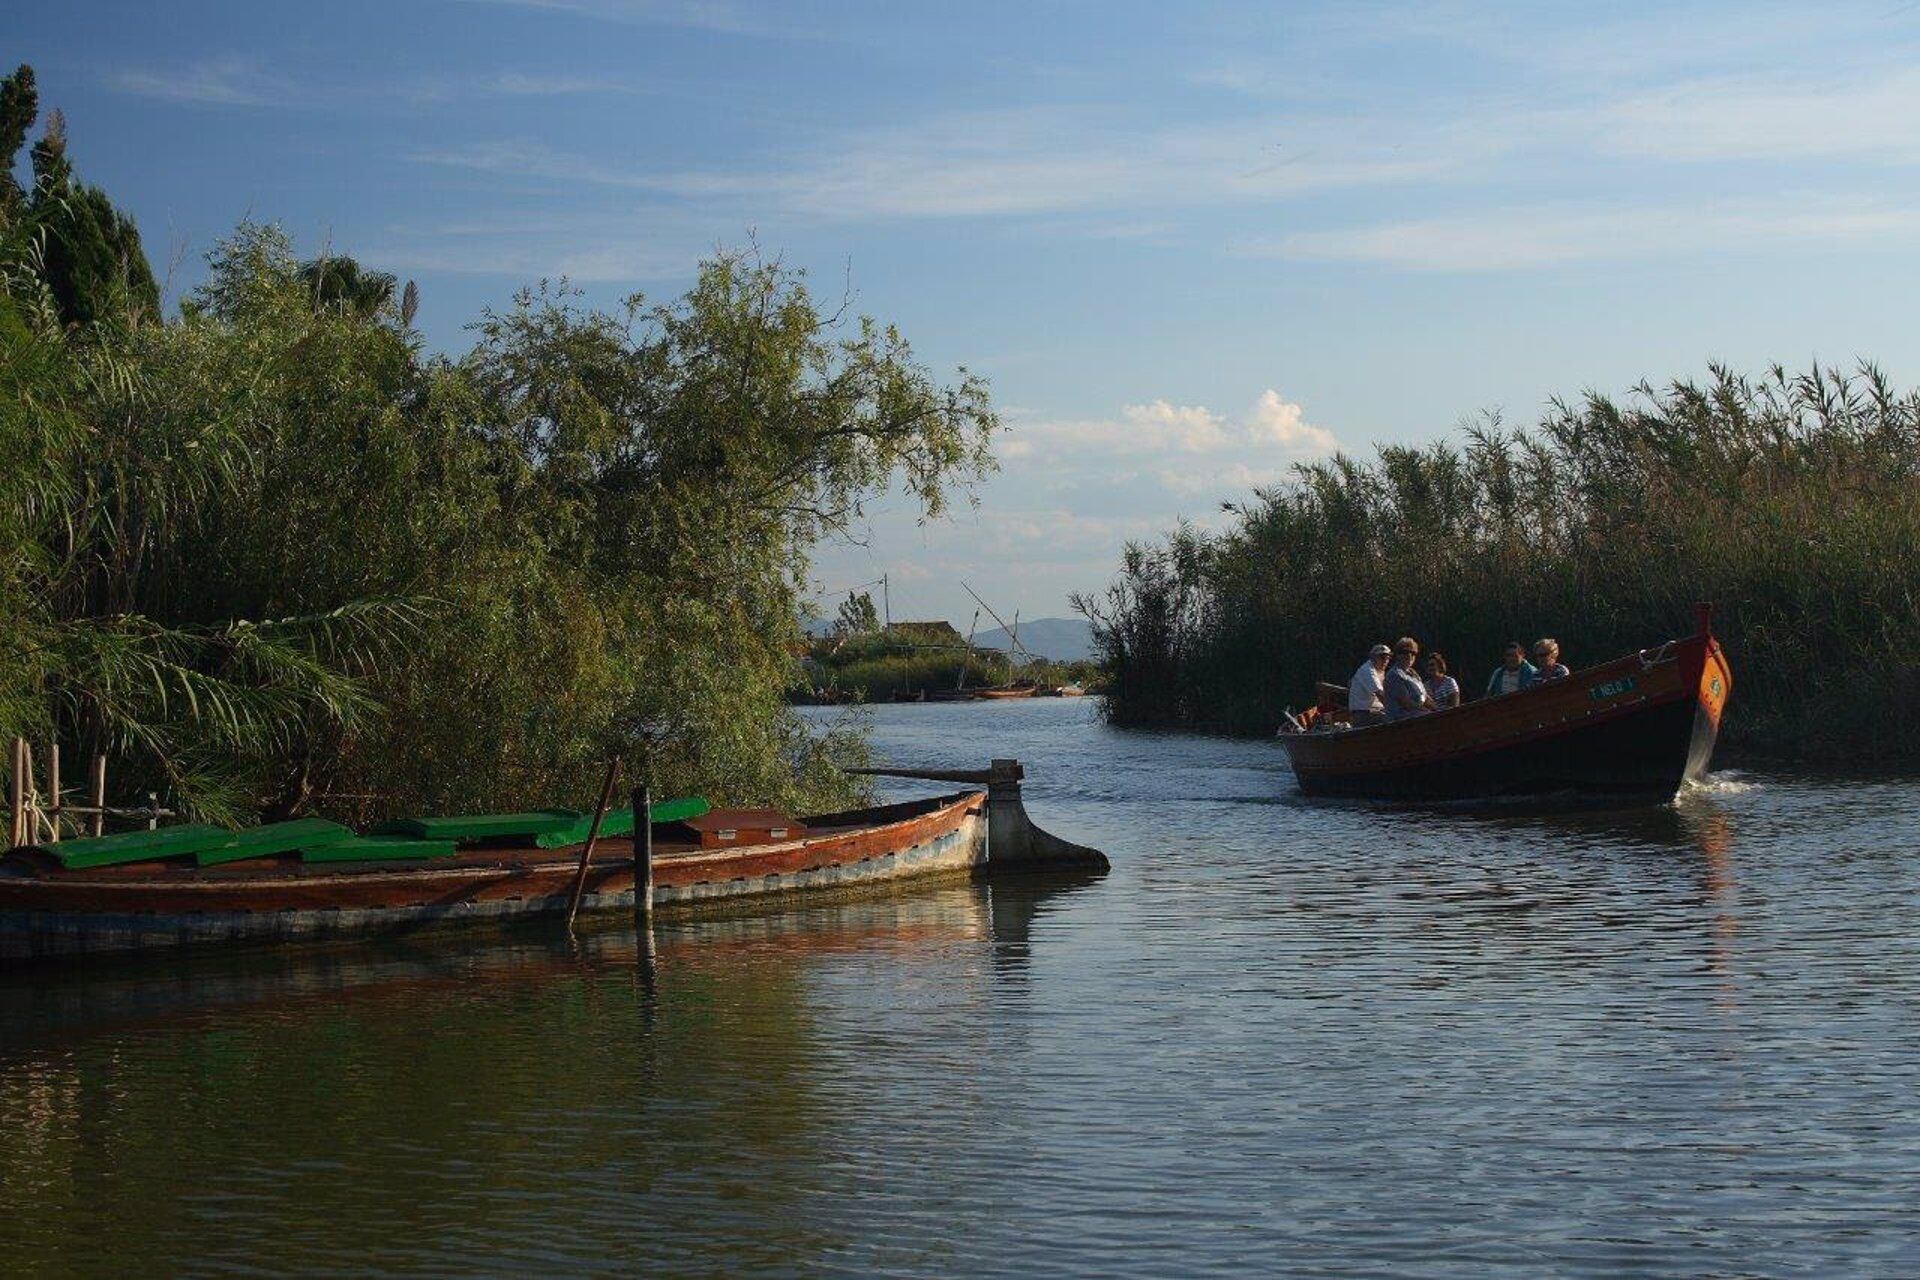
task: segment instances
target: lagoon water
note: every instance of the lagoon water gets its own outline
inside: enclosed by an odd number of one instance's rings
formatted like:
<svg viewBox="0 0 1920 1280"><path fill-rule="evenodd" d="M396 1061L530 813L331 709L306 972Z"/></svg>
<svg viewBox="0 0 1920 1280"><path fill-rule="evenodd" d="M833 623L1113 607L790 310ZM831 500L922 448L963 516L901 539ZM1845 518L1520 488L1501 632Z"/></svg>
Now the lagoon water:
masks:
<svg viewBox="0 0 1920 1280"><path fill-rule="evenodd" d="M1277 745L1108 731L1090 700L875 709L878 754L895 763L964 768L1012 755L1029 764L1028 807L1043 826L1113 857L1105 878L941 887L863 901L656 927L651 969L622 921L565 942L546 929L283 954L237 953L0 977L0 1269L12 1274L334 1271L475 1274L645 1269L661 1274L1515 1275L1920 1275L1920 784L1725 772L1672 806L1628 812L1400 809L1301 801Z"/></svg>

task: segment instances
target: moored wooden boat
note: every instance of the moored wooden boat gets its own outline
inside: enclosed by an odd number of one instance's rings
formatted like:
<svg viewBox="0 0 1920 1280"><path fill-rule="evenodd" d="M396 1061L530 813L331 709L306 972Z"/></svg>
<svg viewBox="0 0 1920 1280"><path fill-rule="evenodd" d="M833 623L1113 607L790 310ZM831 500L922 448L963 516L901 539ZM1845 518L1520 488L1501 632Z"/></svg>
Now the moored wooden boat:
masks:
<svg viewBox="0 0 1920 1280"><path fill-rule="evenodd" d="M289 851L246 861L203 865L179 859L69 869L44 852L23 848L0 857L0 958L55 956L243 940L277 941L408 930L445 923L565 912L580 851L522 842L463 847L415 860L331 861ZM652 905L668 911L818 890L852 890L920 876L972 875L1003 868L1038 865L1105 867L1103 856L1024 826L1017 765L969 776L989 786L929 799L806 818L793 838L715 847L666 839L654 844ZM636 857L633 837L601 838L586 882L581 911L633 908Z"/></svg>
<svg viewBox="0 0 1920 1280"><path fill-rule="evenodd" d="M1442 712L1358 728L1331 723L1337 715L1312 715L1281 733L1300 787L1308 795L1433 799L1456 799L1566 792L1639 800L1669 800L1683 784L1705 776L1733 680L1725 654L1710 630L1710 608L1701 605L1695 634L1511 694L1479 699Z"/></svg>

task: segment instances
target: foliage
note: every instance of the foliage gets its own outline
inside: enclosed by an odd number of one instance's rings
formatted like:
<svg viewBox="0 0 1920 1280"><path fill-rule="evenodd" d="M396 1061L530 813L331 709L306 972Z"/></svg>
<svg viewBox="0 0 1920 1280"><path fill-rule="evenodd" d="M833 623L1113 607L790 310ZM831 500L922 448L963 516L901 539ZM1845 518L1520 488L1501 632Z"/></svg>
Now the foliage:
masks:
<svg viewBox="0 0 1920 1280"><path fill-rule="evenodd" d="M881 621L869 593L864 592L857 594L849 592L847 599L840 605L836 621L836 631L844 637L872 633L880 629Z"/></svg>
<svg viewBox="0 0 1920 1280"><path fill-rule="evenodd" d="M1032 662L1013 667L1004 652L943 646L931 647L901 640L898 635L869 631L813 642L800 668L793 696L798 702L887 701L901 695L962 688L962 667L965 671L964 688L1001 686L1016 678L1045 686L1072 683L1091 685L1101 676L1096 663Z"/></svg>
<svg viewBox="0 0 1920 1280"><path fill-rule="evenodd" d="M584 802L608 753L622 753L660 788L797 807L839 802L853 789L833 762L859 754L857 728L812 735L784 704L798 593L813 542L851 520L865 497L898 476L931 509L986 465L994 415L978 380L938 385L891 329L819 314L797 274L744 255L706 262L686 298L603 314L564 289L531 290L477 323L474 349L458 361L423 355L387 285L376 307L320 290L277 230L247 225L211 255L209 278L171 322L119 315L68 326L37 264L30 220L6 223L0 301L0 602L19 623L0 640L0 733L54 734L76 756L109 750L118 788L157 790L193 812L224 819L321 811L343 816Z"/></svg>
<svg viewBox="0 0 1920 1280"><path fill-rule="evenodd" d="M38 115L38 95L32 68L22 65L0 85L0 222L25 229L33 247L32 271L45 285L63 324L88 325L111 318L126 320L156 315L159 293L134 223L98 188L76 182L68 155L65 120L59 111L50 112L42 137L31 147L32 189L23 192L13 174L16 158Z"/></svg>
<svg viewBox="0 0 1920 1280"><path fill-rule="evenodd" d="M368 270L350 256L328 256L304 262L299 269L299 282L308 289L315 310L328 309L353 312L365 317L375 317L394 305L398 278L392 273Z"/></svg>
<svg viewBox="0 0 1920 1280"><path fill-rule="evenodd" d="M1716 366L1705 381L1639 387L1625 404L1592 393L1576 403L1555 403L1535 433L1510 431L1491 418L1429 448L1382 447L1371 464L1343 456L1298 468L1291 483L1255 494L1219 536L1182 528L1162 545L1132 547L1106 596L1075 602L1096 623L1096 641L1114 676L1107 712L1116 723L1270 734L1284 706L1309 701L1314 678L1344 679L1370 642L1409 633L1446 652L1469 691L1485 679L1505 640L1558 636L1573 666L1605 660L1689 628L1693 600L1712 600L1737 676L1728 743L1763 753L1887 758L1920 754L1920 729L1901 711L1920 680L1905 643L1920 622L1920 392L1898 393L1875 367L1845 373L1821 368L1749 379Z"/></svg>

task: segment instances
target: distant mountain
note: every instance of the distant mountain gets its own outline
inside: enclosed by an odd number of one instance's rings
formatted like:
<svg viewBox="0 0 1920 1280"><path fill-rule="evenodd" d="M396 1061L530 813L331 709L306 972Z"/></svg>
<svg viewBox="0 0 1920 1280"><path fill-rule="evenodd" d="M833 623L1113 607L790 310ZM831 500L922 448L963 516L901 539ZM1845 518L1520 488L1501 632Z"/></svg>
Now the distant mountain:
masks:
<svg viewBox="0 0 1920 1280"><path fill-rule="evenodd" d="M1069 618L1039 618L1019 621L1018 630L1021 645L1034 655L1061 661L1078 661L1092 656L1092 638L1090 625L1085 619ZM976 643L984 647L1004 649L1009 647L1009 637L1005 629L995 628L978 633Z"/></svg>

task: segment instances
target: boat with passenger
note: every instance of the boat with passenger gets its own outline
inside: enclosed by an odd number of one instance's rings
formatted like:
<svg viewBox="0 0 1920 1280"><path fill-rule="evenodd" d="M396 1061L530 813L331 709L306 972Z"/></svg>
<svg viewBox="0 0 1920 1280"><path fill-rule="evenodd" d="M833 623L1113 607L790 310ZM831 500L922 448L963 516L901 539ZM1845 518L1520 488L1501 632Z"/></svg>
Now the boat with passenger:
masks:
<svg viewBox="0 0 1920 1280"><path fill-rule="evenodd" d="M990 770L906 774L972 784L968 789L924 799L793 819L774 810L719 810L697 796L651 805L645 831L636 828L633 808L604 813L591 861L581 855L595 816L570 810L399 820L362 834L328 820L302 819L238 831L198 823L19 846L0 854L0 960L129 951L211 942L280 941L409 931L435 925L568 912L578 883L580 912L633 909L642 886L651 885L648 908L672 912L820 891L859 891L919 877L970 877L1005 869L1106 867L1102 854L1052 836L1029 823L1019 794L1020 763L998 760Z"/></svg>
<svg viewBox="0 0 1920 1280"><path fill-rule="evenodd" d="M1590 668L1441 711L1375 724L1353 725L1347 716L1345 686L1322 685L1319 703L1302 715L1290 714L1280 733L1301 790L1308 795L1447 800L1568 792L1625 800L1665 801L1706 774L1732 685L1730 664L1711 628L1711 606L1696 606L1696 632Z"/></svg>

